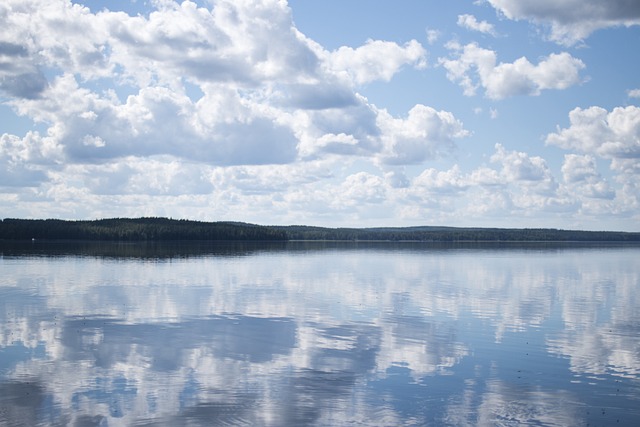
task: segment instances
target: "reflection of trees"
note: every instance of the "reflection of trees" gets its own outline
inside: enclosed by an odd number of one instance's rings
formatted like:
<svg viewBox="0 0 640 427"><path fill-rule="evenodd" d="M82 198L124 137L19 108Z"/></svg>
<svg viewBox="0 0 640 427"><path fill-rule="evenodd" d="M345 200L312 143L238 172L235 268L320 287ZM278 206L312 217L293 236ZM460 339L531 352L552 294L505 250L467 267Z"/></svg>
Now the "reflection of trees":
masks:
<svg viewBox="0 0 640 427"><path fill-rule="evenodd" d="M115 241L92 241L88 240L70 241L43 240L29 241L6 241L0 240L0 255L7 257L87 257L118 260L140 260L165 261L207 257L218 257L222 258L250 256L255 254L287 250L289 246L285 241L150 241L119 242Z"/></svg>

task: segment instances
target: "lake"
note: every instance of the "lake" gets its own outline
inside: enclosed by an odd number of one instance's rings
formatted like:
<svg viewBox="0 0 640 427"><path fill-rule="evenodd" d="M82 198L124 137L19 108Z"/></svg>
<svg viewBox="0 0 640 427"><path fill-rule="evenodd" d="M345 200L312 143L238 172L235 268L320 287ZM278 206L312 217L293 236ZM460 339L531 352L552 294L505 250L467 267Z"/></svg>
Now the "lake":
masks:
<svg viewBox="0 0 640 427"><path fill-rule="evenodd" d="M165 243L164 244L0 242L0 426L70 425L75 426L176 426L180 425L337 426L444 426L585 426L640 425L640 247L619 245L526 244L328 243L296 242L263 244Z"/></svg>

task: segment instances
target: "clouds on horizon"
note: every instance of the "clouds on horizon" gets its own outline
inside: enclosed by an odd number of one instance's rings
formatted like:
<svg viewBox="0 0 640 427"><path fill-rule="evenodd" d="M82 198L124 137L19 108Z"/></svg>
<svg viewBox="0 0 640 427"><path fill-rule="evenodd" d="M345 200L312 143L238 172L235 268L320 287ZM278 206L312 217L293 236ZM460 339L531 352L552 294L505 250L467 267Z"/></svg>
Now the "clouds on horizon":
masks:
<svg viewBox="0 0 640 427"><path fill-rule="evenodd" d="M605 209L598 199L619 216L631 216L638 205L638 115L636 107L617 108L610 112L595 106L569 112L570 127L547 136L547 144L570 152L556 177L543 158L497 145L488 163L464 172L457 164L444 171L425 164L457 157L460 143L474 134L455 113L418 103L399 116L363 96L367 86L391 82L401 71L442 72L469 97L481 90L489 101L562 90L584 83L585 62L567 52L551 53L534 61L523 56L513 62L498 62L498 52L475 43L446 42L450 56L429 64L429 52L419 40L393 41L368 39L364 44L328 50L301 32L294 24L291 10L285 1L216 1L210 9L191 2L157 1L148 16L105 10L97 12L67 1L11 0L0 6L0 14L6 24L0 40L0 96L19 115L37 124L22 136L4 132L0 137L0 203L17 207L11 215L81 217L152 214L205 219L230 218L261 222L252 212L268 212L269 222L298 222L357 223L362 220L455 222L465 217L491 222L506 214L551 215L567 211L584 218ZM545 16L542 9L516 7L509 2L489 2L508 18L539 20ZM466 13L458 16L457 25L474 32L496 36L495 26ZM616 179L607 182L598 171L598 160L609 162ZM594 135L586 123L595 117L606 122Z"/></svg>

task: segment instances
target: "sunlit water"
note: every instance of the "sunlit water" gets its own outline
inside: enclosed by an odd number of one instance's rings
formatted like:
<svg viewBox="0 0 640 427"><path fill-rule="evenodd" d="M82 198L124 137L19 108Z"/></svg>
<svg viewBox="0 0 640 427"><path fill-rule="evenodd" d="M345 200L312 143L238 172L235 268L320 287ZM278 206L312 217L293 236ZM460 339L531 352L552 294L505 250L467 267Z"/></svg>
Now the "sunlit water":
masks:
<svg viewBox="0 0 640 427"><path fill-rule="evenodd" d="M337 244L307 243L235 245L45 244L0 245L0 426L39 425L105 426L250 425L267 426L414 425L532 425L553 426L640 425L640 250L639 246L493 245L441 246L425 244Z"/></svg>

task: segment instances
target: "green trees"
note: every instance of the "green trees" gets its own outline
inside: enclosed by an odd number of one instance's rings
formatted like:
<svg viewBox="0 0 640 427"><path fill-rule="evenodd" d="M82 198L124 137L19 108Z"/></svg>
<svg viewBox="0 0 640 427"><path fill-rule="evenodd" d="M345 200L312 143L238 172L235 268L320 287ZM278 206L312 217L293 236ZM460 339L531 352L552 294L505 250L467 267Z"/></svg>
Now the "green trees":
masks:
<svg viewBox="0 0 640 427"><path fill-rule="evenodd" d="M412 241L435 242L471 242L498 241L502 242L535 241L640 241L640 233L634 233L599 231L583 231L548 229L517 229L483 228L431 227L368 228L360 229L338 228L328 228L301 226L275 227L285 231L290 240L317 240L376 241Z"/></svg>
<svg viewBox="0 0 640 427"><path fill-rule="evenodd" d="M149 240L154 241L165 240L285 240L286 236L284 232L272 228L248 224L224 222L205 222L181 220L175 220L164 218L138 218L134 219L116 218L90 221L68 221L51 219L41 220L7 219L0 222L0 239L36 239L95 240L139 241Z"/></svg>
<svg viewBox="0 0 640 427"><path fill-rule="evenodd" d="M273 241L297 240L356 241L420 241L424 242L541 241L615 241L619 242L626 241L640 242L640 233L543 229L466 228L444 227L330 228L303 226L261 226L252 224L232 222L205 222L152 217L150 218L119 218L84 221L5 219L0 221L0 239L9 240L29 240L33 239L64 240L154 241L183 240Z"/></svg>

